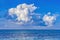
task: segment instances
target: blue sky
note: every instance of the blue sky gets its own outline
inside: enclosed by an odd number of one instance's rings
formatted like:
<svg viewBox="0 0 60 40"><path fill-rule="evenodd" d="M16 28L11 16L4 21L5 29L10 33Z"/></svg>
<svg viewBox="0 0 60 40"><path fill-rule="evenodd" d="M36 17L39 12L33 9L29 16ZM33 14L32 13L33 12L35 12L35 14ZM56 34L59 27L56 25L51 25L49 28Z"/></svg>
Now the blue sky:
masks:
<svg viewBox="0 0 60 40"><path fill-rule="evenodd" d="M40 12L43 12L43 11L45 12L49 11L54 12L60 12L60 7L59 9L60 5L60 0L0 0L0 10L6 10L12 7L15 7L19 4L25 3L30 4L34 3L35 7L36 6L40 8L36 11ZM40 10L41 10L42 11L40 11Z"/></svg>
<svg viewBox="0 0 60 40"><path fill-rule="evenodd" d="M60 13L60 0L0 0L0 20L3 20L2 22L0 22L0 25L3 26L3 23L5 25L5 24L8 24L9 25L12 26L11 23L6 21L7 19L6 18L8 16L8 11L10 8L16 8L17 5L25 3L29 5L29 4L34 4L34 6L36 6L38 8L34 12L42 15L47 14L48 12L51 12L52 14L57 14L60 15L59 13ZM54 28L60 28L59 25L60 23L59 23L60 22L59 20L60 20L60 16L57 18L57 20L56 20L54 25L59 27L51 27L51 30L52 28L54 29ZM43 27L43 30L44 28L47 29L47 28ZM13 27L15 24L13 24ZM18 26L18 25L15 25ZM40 28L40 27L37 27ZM5 21L3 22L3 21ZM7 22L7 23L6 23ZM1 24L2 24L2 25ZM40 24L39 24L40 25ZM42 24L41 25L42 25ZM44 25L44 24L43 24ZM24 27L23 27L24 28ZM27 27L26 28L27 28ZM29 27L30 28L30 27ZM32 27L31 27L32 28ZM49 29L49 28L48 29Z"/></svg>
<svg viewBox="0 0 60 40"><path fill-rule="evenodd" d="M0 11L4 11L4 12L8 10L10 8L15 7L19 4L25 3L29 4L33 4L33 2L35 6L40 7L36 9L35 12L38 13L45 13L49 12L56 13L54 12L60 13L60 0L0 0ZM3 15L2 13L1 15Z"/></svg>

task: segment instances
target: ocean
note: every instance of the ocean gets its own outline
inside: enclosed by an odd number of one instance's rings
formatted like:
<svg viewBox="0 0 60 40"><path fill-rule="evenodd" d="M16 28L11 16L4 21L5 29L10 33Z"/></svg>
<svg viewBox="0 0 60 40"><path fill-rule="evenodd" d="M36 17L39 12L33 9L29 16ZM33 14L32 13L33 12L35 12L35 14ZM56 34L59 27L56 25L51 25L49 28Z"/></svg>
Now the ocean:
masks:
<svg viewBox="0 0 60 40"><path fill-rule="evenodd" d="M22 29L24 30L0 30L0 40L60 40L60 30L26 30Z"/></svg>

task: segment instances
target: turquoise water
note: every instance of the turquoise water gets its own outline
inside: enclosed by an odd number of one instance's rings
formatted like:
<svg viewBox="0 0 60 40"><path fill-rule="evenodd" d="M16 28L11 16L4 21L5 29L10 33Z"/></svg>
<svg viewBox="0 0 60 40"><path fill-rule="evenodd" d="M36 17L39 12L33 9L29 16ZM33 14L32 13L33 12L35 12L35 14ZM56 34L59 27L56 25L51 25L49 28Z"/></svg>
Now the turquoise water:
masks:
<svg viewBox="0 0 60 40"><path fill-rule="evenodd" d="M60 40L60 30L0 30L0 40Z"/></svg>

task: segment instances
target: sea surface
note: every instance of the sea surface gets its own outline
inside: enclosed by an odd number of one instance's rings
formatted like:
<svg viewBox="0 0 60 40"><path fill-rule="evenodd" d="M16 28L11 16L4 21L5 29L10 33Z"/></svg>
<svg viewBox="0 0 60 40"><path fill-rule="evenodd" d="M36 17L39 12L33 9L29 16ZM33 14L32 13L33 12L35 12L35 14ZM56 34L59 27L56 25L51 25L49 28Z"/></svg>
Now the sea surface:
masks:
<svg viewBox="0 0 60 40"><path fill-rule="evenodd" d="M22 29L24 30L0 30L0 40L60 40L60 30L26 30Z"/></svg>

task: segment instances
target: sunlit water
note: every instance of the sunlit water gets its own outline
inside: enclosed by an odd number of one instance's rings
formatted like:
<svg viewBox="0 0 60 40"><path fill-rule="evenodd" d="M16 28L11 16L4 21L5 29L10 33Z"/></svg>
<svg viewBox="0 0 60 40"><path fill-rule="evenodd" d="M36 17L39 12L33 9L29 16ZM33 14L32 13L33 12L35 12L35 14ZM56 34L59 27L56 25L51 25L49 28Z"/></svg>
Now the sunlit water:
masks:
<svg viewBox="0 0 60 40"><path fill-rule="evenodd" d="M60 30L0 30L0 40L60 40Z"/></svg>

